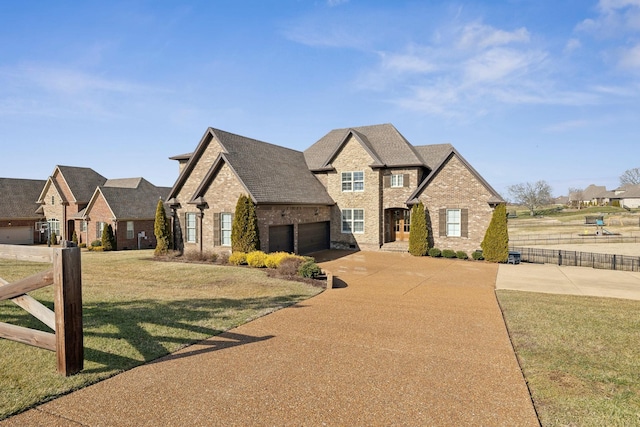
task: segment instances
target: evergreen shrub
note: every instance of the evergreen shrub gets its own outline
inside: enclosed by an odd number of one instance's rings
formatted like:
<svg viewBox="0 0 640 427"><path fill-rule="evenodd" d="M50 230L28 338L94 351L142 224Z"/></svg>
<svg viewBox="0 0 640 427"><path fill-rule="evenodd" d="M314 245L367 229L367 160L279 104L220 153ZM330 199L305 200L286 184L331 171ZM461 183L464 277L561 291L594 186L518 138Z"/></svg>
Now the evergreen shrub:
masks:
<svg viewBox="0 0 640 427"><path fill-rule="evenodd" d="M323 273L320 268L313 259L306 259L300 266L298 270L298 274L302 277L307 278L315 278Z"/></svg>
<svg viewBox="0 0 640 427"><path fill-rule="evenodd" d="M508 234L506 205L501 202L494 210L489 226L486 231L485 236L481 244L485 261L501 263L507 262L508 258L508 243L509 239Z"/></svg>
<svg viewBox="0 0 640 427"><path fill-rule="evenodd" d="M481 250L477 250L472 253L472 258L475 260L484 260L483 253Z"/></svg>
<svg viewBox="0 0 640 427"><path fill-rule="evenodd" d="M441 255L445 258L454 258L456 257L456 253L454 250L448 249L443 249Z"/></svg>
<svg viewBox="0 0 640 427"><path fill-rule="evenodd" d="M247 263L247 254L243 252L238 251L236 252L232 252L232 253L229 257L229 263L233 265L246 265Z"/></svg>
<svg viewBox="0 0 640 427"><path fill-rule="evenodd" d="M261 251L253 251L246 254L246 261L249 266L256 268L265 268L265 261L268 255Z"/></svg>
<svg viewBox="0 0 640 427"><path fill-rule="evenodd" d="M456 257L459 259L466 260L469 258L467 253L464 251L457 251L456 253Z"/></svg>
<svg viewBox="0 0 640 427"><path fill-rule="evenodd" d="M442 254L441 250L437 248L432 248L428 250L428 255L432 257L440 257Z"/></svg>
<svg viewBox="0 0 640 427"><path fill-rule="evenodd" d="M409 237L409 253L414 256L425 256L428 251L428 233L425 208L421 201L419 203L413 206L411 212L411 231Z"/></svg>

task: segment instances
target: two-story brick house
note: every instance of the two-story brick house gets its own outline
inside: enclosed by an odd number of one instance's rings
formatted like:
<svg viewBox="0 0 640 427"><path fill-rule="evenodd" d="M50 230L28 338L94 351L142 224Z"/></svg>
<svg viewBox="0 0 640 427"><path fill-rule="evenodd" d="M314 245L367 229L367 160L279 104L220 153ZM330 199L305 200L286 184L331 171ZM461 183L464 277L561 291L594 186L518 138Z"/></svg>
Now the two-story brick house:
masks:
<svg viewBox="0 0 640 427"><path fill-rule="evenodd" d="M428 211L430 242L432 246L469 251L479 248L494 207L503 200L492 188L450 144L413 146L390 124L332 130L303 153L215 129L209 128L193 153L172 157L180 162L180 174L169 196L177 245L185 250L228 250L230 246L230 227L236 202L240 194L247 194L256 202L262 250L269 251L281 250L303 253L329 248L342 248L376 250L391 242L407 241L410 233L410 207L421 200Z"/></svg>

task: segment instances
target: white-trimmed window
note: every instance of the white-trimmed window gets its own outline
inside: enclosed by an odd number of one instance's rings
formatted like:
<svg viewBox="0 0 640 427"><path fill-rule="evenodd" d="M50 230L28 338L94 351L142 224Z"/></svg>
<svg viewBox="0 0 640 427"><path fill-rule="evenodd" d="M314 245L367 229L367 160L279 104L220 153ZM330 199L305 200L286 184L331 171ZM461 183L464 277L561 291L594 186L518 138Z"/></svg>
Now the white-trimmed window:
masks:
<svg viewBox="0 0 640 427"><path fill-rule="evenodd" d="M104 222L97 221L96 224L96 239L100 239L102 238L103 230L105 226L106 223Z"/></svg>
<svg viewBox="0 0 640 427"><path fill-rule="evenodd" d="M402 174L392 174L391 177L390 185L392 188L403 187L404 185L404 175Z"/></svg>
<svg viewBox="0 0 640 427"><path fill-rule="evenodd" d="M82 232L86 232L87 230L87 222L86 220L82 220L80 224L80 231Z"/></svg>
<svg viewBox="0 0 640 427"><path fill-rule="evenodd" d="M133 239L134 237L134 221L127 221L127 239Z"/></svg>
<svg viewBox="0 0 640 427"><path fill-rule="evenodd" d="M342 209L342 233L351 233L360 234L364 233L364 209Z"/></svg>
<svg viewBox="0 0 640 427"><path fill-rule="evenodd" d="M196 213L186 212L186 243L196 243Z"/></svg>
<svg viewBox="0 0 640 427"><path fill-rule="evenodd" d="M342 192L349 192L353 191L358 192L364 191L364 171L354 171L352 172L342 172L341 176Z"/></svg>
<svg viewBox="0 0 640 427"><path fill-rule="evenodd" d="M49 232L54 234L55 232L56 236L60 236L60 221L57 219L50 219L48 220Z"/></svg>
<svg viewBox="0 0 640 427"><path fill-rule="evenodd" d="M446 209L446 230L447 236L454 237L461 237L461 209Z"/></svg>
<svg viewBox="0 0 640 427"><path fill-rule="evenodd" d="M221 213L220 220L220 230L221 246L231 246L232 217L232 213Z"/></svg>

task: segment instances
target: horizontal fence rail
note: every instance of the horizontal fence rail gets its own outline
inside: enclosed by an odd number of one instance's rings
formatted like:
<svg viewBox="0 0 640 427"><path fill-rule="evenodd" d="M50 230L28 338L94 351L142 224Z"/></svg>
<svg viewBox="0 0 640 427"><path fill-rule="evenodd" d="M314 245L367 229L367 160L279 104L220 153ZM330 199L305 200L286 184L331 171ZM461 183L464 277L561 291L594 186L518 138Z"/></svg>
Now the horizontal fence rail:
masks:
<svg viewBox="0 0 640 427"><path fill-rule="evenodd" d="M548 236L532 235L518 236L510 237L509 242L513 245L543 245L566 244L579 244L608 243L640 243L640 237L636 236L606 235L595 236L593 235L588 236L572 235Z"/></svg>
<svg viewBox="0 0 640 427"><path fill-rule="evenodd" d="M509 250L520 252L522 262L556 264L562 266L573 266L588 267L601 269L640 272L640 257L620 255L594 253L586 252L519 247L513 246Z"/></svg>

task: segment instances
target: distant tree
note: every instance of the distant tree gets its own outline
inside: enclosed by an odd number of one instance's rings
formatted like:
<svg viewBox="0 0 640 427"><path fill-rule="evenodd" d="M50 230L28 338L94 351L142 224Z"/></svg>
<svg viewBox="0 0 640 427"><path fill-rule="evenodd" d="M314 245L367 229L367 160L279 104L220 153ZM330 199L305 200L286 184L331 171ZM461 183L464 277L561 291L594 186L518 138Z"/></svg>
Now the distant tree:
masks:
<svg viewBox="0 0 640 427"><path fill-rule="evenodd" d="M113 231L111 224L106 224L103 228L101 239L101 245L104 251L109 251L116 250L116 243Z"/></svg>
<svg viewBox="0 0 640 427"><path fill-rule="evenodd" d="M255 205L251 199L245 195L241 195L237 201L235 213L233 220L231 237L232 247L232 252L243 252L248 253L253 251L260 250L260 245L258 225L257 215Z"/></svg>
<svg viewBox="0 0 640 427"><path fill-rule="evenodd" d="M640 168L633 168L625 171L620 177L620 186L631 185L635 185L640 184Z"/></svg>
<svg viewBox="0 0 640 427"><path fill-rule="evenodd" d="M531 216L533 216L536 208L550 203L552 199L551 193L553 188L543 180L532 183L524 183L513 185L508 187L508 191L515 203L522 205L528 208L530 211Z"/></svg>
<svg viewBox="0 0 640 427"><path fill-rule="evenodd" d="M162 199L159 199L157 204L154 225L154 234L156 238L156 249L155 247L154 255L158 256L167 254L169 249L170 235L170 230L169 232L170 225L166 217L166 213Z"/></svg>
<svg viewBox="0 0 640 427"><path fill-rule="evenodd" d="M584 190L579 188L569 188L569 204L578 208L579 209L581 208L583 203L584 197Z"/></svg>
<svg viewBox="0 0 640 427"><path fill-rule="evenodd" d="M501 202L494 210L489 226L486 231L481 247L483 251L482 255L485 260L491 262L507 262L509 253L508 246L509 239L508 235L507 216L506 205Z"/></svg>
<svg viewBox="0 0 640 427"><path fill-rule="evenodd" d="M422 202L420 202L412 207L411 214L411 229L409 239L409 254L416 256L426 256L428 249L428 233L425 208Z"/></svg>

